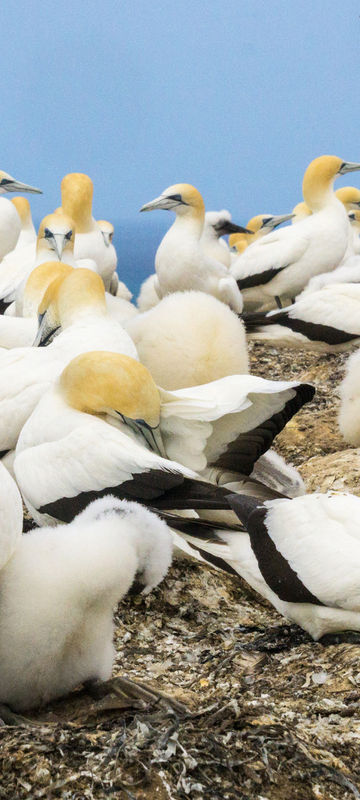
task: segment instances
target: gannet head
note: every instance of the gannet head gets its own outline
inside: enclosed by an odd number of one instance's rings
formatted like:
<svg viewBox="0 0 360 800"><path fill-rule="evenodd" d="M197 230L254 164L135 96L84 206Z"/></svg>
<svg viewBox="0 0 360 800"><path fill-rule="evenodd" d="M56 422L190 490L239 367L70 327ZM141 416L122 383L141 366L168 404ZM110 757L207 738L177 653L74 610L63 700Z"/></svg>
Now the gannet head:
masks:
<svg viewBox="0 0 360 800"><path fill-rule="evenodd" d="M229 245L232 250L236 253L240 254L244 252L248 246L251 240L246 234L234 234L229 237Z"/></svg>
<svg viewBox="0 0 360 800"><path fill-rule="evenodd" d="M204 230L208 230L213 234L215 238L219 238L225 235L239 233L247 233L252 234L252 232L246 228L235 224L232 221L230 212L226 210L218 211L214 211L206 212L205 219Z"/></svg>
<svg viewBox="0 0 360 800"><path fill-rule="evenodd" d="M15 192L38 193L42 193L42 190L38 189L26 184L16 180L6 172L0 170L0 194L10 193Z"/></svg>
<svg viewBox="0 0 360 800"><path fill-rule="evenodd" d="M311 210L303 200L294 207L293 211L293 215L292 224L295 224L300 221L304 219L312 214Z"/></svg>
<svg viewBox="0 0 360 800"><path fill-rule="evenodd" d="M58 211L43 218L39 228L37 240L37 249L44 248L49 251L49 257L53 256L55 260L61 261L73 256L75 235L75 225L73 220L62 212Z"/></svg>
<svg viewBox="0 0 360 800"><path fill-rule="evenodd" d="M49 285L39 306L39 327L34 346L45 346L63 329L67 327L82 316L87 315L102 316L107 314L104 285L100 276L91 270L80 268L72 269L70 274L58 277Z"/></svg>
<svg viewBox="0 0 360 800"><path fill-rule="evenodd" d="M351 210L348 214L348 217L352 226L355 230L355 231L360 232L360 210L359 208L355 210Z"/></svg>
<svg viewBox="0 0 360 800"><path fill-rule="evenodd" d="M92 414L106 414L129 426L132 430L141 435L149 447L164 456L165 452L160 432L160 410L161 404L159 391L149 371L139 362L125 355L110 352L96 351L79 355L68 364L60 376L59 383L60 392L68 404L80 411Z"/></svg>
<svg viewBox="0 0 360 800"><path fill-rule="evenodd" d="M157 209L174 210L177 215L189 215L193 217L197 217L202 220L204 219L205 211L204 201L200 193L196 188L189 184L181 183L170 186L164 190L161 195L150 202L142 206L140 210L142 212Z"/></svg>
<svg viewBox="0 0 360 800"><path fill-rule="evenodd" d="M87 232L92 229L93 225L92 212L93 190L93 183L91 179L88 175L81 173L69 173L62 179L61 186L62 210L70 217L74 220L77 234Z"/></svg>
<svg viewBox="0 0 360 800"><path fill-rule="evenodd" d="M264 235L269 233L284 222L292 219L293 214L278 215L264 214L259 214L253 217L248 221L247 226L248 231L253 235L253 238L247 237L246 240L247 245ZM239 242L242 248L241 252L246 248L242 246L243 240L243 234L233 234L229 239L229 243L230 247L236 247L237 242Z"/></svg>
<svg viewBox="0 0 360 800"><path fill-rule="evenodd" d="M360 170L360 163L351 162L347 162L335 156L324 155L313 160L307 168L304 175L303 184L303 197L309 208L313 211L317 211L323 208L333 196L333 183L336 177L346 174L353 171Z"/></svg>
<svg viewBox="0 0 360 800"><path fill-rule="evenodd" d="M59 278L65 278L74 268L63 262L54 261L44 262L44 263L33 269L28 278L25 285L23 300L23 315L26 316L26 310L28 306L39 308L38 307L47 289L53 281Z"/></svg>
<svg viewBox="0 0 360 800"><path fill-rule="evenodd" d="M29 201L25 197L18 196L11 199L12 204L14 205L19 215L21 221L22 229L32 225L32 220L31 209Z"/></svg>
<svg viewBox="0 0 360 800"><path fill-rule="evenodd" d="M112 223L105 220L100 220L96 222L100 229L106 246L109 247L112 242L113 237L114 233L114 227Z"/></svg>
<svg viewBox="0 0 360 800"><path fill-rule="evenodd" d="M356 209L360 207L360 191L358 188L350 186L338 188L335 193L337 197L344 205L347 211L349 211L352 209Z"/></svg>

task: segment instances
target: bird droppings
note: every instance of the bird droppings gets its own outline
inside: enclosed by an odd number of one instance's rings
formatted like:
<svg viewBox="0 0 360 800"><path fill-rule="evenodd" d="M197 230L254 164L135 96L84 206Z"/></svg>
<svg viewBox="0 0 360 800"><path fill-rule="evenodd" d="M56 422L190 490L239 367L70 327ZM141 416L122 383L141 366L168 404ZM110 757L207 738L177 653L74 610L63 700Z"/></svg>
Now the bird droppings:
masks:
<svg viewBox="0 0 360 800"><path fill-rule="evenodd" d="M161 696L147 707L138 700L132 707L113 683L108 693L96 699L82 690L29 716L29 726L0 728L0 799L38 798L144 800L291 800L360 800L360 633L342 633L315 644L303 630L285 620L241 581L196 563L177 561L162 584L147 597L127 598L120 604L115 633L117 656L112 675L125 675L178 701L173 707ZM252 372L268 378L304 379L318 386L314 400L302 409L277 440L277 449L286 459L298 465L309 484L315 477L321 483L321 460L326 477L333 452L337 454L332 470L335 480L344 481L349 467L348 457L352 454L354 471L358 451L346 447L337 429L338 390L347 355L320 355L253 344L251 354Z"/></svg>

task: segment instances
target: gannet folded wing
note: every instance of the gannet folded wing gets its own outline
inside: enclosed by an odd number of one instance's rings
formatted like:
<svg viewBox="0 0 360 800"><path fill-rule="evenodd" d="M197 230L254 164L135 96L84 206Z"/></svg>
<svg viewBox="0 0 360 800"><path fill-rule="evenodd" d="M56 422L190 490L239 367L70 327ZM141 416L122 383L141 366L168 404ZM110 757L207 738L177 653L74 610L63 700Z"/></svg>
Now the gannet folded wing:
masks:
<svg viewBox="0 0 360 800"><path fill-rule="evenodd" d="M299 234L296 226L275 231L249 245L241 256L231 264L230 272L236 280L240 290L262 285L268 283L280 272L288 268L295 266L305 252L309 244L309 239L305 235Z"/></svg>

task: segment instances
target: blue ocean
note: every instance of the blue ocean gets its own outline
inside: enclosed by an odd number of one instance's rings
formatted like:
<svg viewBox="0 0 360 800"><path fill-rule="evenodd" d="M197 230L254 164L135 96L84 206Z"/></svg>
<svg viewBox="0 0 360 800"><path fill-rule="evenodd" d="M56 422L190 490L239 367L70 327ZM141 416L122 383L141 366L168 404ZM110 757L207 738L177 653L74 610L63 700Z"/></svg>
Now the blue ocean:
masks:
<svg viewBox="0 0 360 800"><path fill-rule="evenodd" d="M158 219L149 219L149 215L145 214L136 219L113 221L115 229L114 242L118 258L118 266L117 270L120 280L124 281L136 299L141 284L147 276L154 272L154 263L156 251L166 231L172 222L167 215L158 215Z"/></svg>

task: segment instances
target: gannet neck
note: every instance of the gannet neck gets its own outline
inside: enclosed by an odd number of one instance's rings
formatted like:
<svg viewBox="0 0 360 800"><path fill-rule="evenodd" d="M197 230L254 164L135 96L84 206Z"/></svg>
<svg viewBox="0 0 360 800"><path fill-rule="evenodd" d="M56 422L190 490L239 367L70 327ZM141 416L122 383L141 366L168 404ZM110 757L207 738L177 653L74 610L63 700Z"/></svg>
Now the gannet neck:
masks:
<svg viewBox="0 0 360 800"><path fill-rule="evenodd" d="M48 261L33 269L28 278L25 285L23 300L23 316L27 316L31 313L33 309L37 309L49 286L57 279L63 279L69 275L73 268L69 265L62 262Z"/></svg>
<svg viewBox="0 0 360 800"><path fill-rule="evenodd" d="M63 178L61 185L62 208L65 213L75 221L76 233L87 233L94 229L95 223L92 216L93 186L92 181L88 175L80 173L70 173Z"/></svg>
<svg viewBox="0 0 360 800"><path fill-rule="evenodd" d="M160 394L148 370L141 364L128 356L109 352L98 351L82 354L71 361L61 374L59 381L59 389L66 402L72 407L84 412L92 414L105 414L118 415L123 421L132 420L138 424L142 422L151 428L155 428L159 425L160 417Z"/></svg>
<svg viewBox="0 0 360 800"><path fill-rule="evenodd" d="M61 328L65 329L81 318L89 317L94 318L107 316L107 310L104 285L102 279L97 273L87 269L79 268L74 270L60 285L57 294L56 301L58 317Z"/></svg>
<svg viewBox="0 0 360 800"><path fill-rule="evenodd" d="M30 231L35 233L35 230L32 219L30 203L26 198L19 196L11 199L12 204L14 205L19 215L21 222L21 227L23 231Z"/></svg>
<svg viewBox="0 0 360 800"><path fill-rule="evenodd" d="M333 188L334 180L339 174L343 163L342 159L335 156L322 156L313 160L307 168L303 180L303 194L304 200L311 211L315 212L331 205L335 205L339 202L334 193Z"/></svg>

